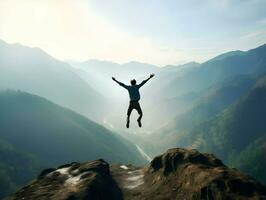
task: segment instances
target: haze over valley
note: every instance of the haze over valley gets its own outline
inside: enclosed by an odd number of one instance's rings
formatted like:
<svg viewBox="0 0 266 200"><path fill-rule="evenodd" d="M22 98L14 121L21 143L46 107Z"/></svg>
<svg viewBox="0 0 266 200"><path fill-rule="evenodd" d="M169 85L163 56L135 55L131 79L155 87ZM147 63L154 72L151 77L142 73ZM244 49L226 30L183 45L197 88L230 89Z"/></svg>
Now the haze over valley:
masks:
<svg viewBox="0 0 266 200"><path fill-rule="evenodd" d="M244 52L230 52L214 58L202 64L193 62L178 66L172 66L158 67L153 65L136 62L127 63L122 65L106 61L90 60L83 62L65 62L59 61L38 48L31 48L17 44L11 44L1 41L0 47L1 57L1 96L1 140L2 156L12 153L12 159L1 168L5 178L6 182L4 191L10 191L18 185L28 180L36 174L39 169L73 160L83 161L100 157L112 162L119 162L140 164L172 147L180 147L193 148L208 152L213 153L230 165L245 171L265 183L264 159L265 129L265 97L266 45ZM144 113L143 128L140 129L134 121L137 113L133 113L132 127L125 129L125 118L128 100L127 91L114 84L111 79L112 75L126 83L134 77L139 82L151 73L156 73L156 78L145 86L142 91L143 96L142 101ZM9 181L18 177L21 172L17 169L17 175L12 174L7 166L16 162L18 158L23 158L29 175L18 180Z"/></svg>
<svg viewBox="0 0 266 200"><path fill-rule="evenodd" d="M261 0L231 1L205 1L199 4L192 0L183 2L157 1L150 3L139 1L68 1L34 1L2 0L0 6L0 200L38 199L63 200L104 199L125 200L144 199L148 200L177 199L266 199L266 54L265 3ZM133 78L139 84L144 80L149 80L140 89L140 103L143 113L141 125L136 110L131 113L130 127L126 127L129 102L129 92L125 89Z"/></svg>

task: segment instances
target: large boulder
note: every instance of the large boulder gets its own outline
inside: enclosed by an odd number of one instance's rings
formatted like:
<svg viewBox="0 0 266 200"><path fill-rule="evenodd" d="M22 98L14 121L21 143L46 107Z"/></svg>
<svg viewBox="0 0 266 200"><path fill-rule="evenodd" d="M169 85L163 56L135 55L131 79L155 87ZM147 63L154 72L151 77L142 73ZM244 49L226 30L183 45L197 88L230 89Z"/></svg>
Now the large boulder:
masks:
<svg viewBox="0 0 266 200"><path fill-rule="evenodd" d="M237 170L228 168L218 159L211 154L200 153L196 150L192 150L177 148L169 150L165 153L154 158L150 164L146 169L145 179L146 187L150 189L146 194L147 197L153 194L154 200L159 199L185 199L189 200L196 199L234 200L241 199L266 199L266 187L262 185L252 178Z"/></svg>
<svg viewBox="0 0 266 200"><path fill-rule="evenodd" d="M104 161L100 159L95 161L83 163L73 163L61 166L56 169L49 169L45 170L39 175L37 179L7 199L10 200L23 200L21 199L30 200L86 200L84 199L118 200L122 199L122 195L120 190L115 182L112 178L110 174L109 168L109 164Z"/></svg>

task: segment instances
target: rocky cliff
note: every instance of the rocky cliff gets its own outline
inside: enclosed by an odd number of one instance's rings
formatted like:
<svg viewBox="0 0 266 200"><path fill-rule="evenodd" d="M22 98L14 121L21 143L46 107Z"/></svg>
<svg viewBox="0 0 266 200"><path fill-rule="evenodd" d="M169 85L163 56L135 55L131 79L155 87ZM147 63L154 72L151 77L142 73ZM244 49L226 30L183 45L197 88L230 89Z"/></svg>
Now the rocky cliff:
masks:
<svg viewBox="0 0 266 200"><path fill-rule="evenodd" d="M42 172L37 179L33 181L19 191L7 198L7 200L87 200L108 200L169 200L173 199L188 200L195 200L199 199L213 200L262 199L266 199L266 187L262 185L250 177L235 169L231 169L225 166L221 161L210 154L204 154L194 150L176 148L169 150L165 153L154 158L149 165L142 167L137 167L129 165L110 165L102 160L98 160L85 163L73 163L61 166L54 169L47 169Z"/></svg>

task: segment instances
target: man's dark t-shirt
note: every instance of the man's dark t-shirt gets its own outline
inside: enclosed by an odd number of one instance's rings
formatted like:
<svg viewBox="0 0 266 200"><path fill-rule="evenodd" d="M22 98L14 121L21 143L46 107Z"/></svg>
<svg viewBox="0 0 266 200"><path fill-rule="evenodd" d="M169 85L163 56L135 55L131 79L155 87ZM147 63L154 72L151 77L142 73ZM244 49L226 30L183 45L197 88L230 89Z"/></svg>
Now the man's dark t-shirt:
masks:
<svg viewBox="0 0 266 200"><path fill-rule="evenodd" d="M124 83L120 83L121 86L128 90L129 96L130 97L130 101L139 101L140 99L140 95L139 91L140 87L141 87L148 81L143 81L138 85L131 85L131 86L123 84Z"/></svg>

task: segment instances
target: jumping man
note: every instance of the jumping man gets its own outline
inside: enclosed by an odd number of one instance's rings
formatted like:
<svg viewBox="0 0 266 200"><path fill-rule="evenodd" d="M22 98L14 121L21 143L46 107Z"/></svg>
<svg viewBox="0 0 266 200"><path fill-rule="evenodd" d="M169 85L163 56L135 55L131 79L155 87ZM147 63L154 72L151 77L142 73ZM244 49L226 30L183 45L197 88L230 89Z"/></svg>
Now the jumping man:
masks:
<svg viewBox="0 0 266 200"><path fill-rule="evenodd" d="M153 75L155 74L151 74L149 78L145 80L144 80L139 84L137 85L135 79L131 80L131 87L130 85L126 85L123 83L118 81L113 77L111 78L121 86L128 90L130 99L130 101L127 113L127 122L126 127L129 128L130 118L131 113L133 109L136 109L139 115L137 121L140 128L142 126L141 122L142 114L143 116L142 110L139 103L140 97L139 89L150 79L155 76Z"/></svg>

